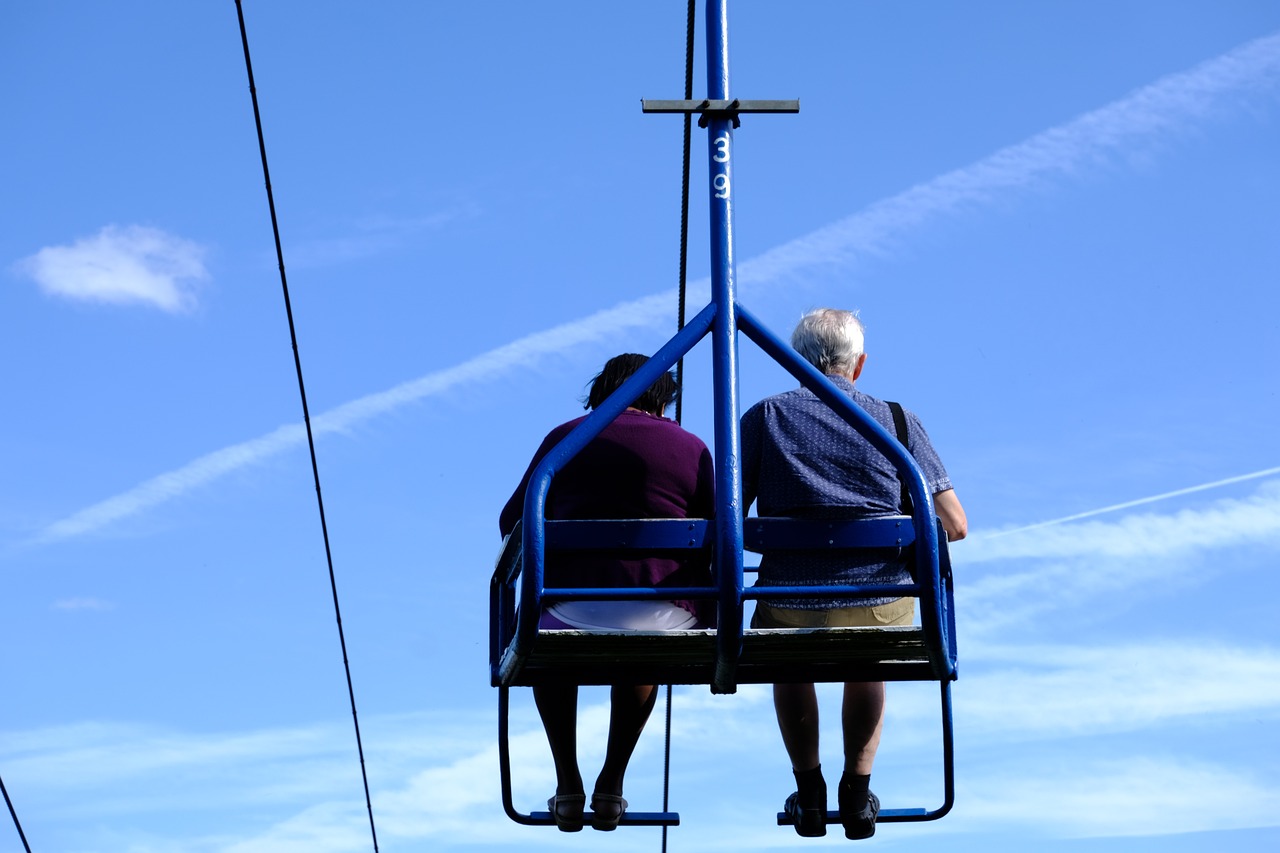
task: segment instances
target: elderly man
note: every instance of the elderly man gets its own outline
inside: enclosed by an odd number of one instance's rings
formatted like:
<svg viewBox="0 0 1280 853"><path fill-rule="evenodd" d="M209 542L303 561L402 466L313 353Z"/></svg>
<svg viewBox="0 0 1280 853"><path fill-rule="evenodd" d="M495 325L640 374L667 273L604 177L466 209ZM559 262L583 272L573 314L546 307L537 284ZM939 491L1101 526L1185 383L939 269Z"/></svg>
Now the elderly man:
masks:
<svg viewBox="0 0 1280 853"><path fill-rule="evenodd" d="M826 517L899 515L902 487L893 464L810 391L803 388L766 398L749 409L742 419L742 456L745 512L757 500L760 516ZM844 769L838 789L839 814L848 839L873 836L879 802L868 786L881 734L885 702L884 683L845 683L843 705ZM775 708L784 745L791 760L798 790L787 799L785 807L801 837L826 834L826 787L819 760L818 706L814 684L775 684ZM865 363L863 324L853 312L821 308L804 316L792 335L791 346L892 434L897 433L892 405L854 389ZM760 583L770 585L831 585L911 582L905 559L895 550L846 556L765 554L761 560ZM785 599L758 603L752 626L770 628L912 625L914 597L894 599ZM908 438L907 447L923 471L949 542L967 535L967 520L943 466L916 415L899 407Z"/></svg>

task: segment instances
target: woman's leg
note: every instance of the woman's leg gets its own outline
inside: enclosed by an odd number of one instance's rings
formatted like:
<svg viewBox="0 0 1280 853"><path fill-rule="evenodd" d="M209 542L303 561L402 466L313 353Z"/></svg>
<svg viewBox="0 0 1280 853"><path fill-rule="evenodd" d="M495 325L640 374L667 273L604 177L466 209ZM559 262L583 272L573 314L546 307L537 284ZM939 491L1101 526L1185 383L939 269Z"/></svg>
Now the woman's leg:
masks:
<svg viewBox="0 0 1280 853"><path fill-rule="evenodd" d="M576 685L542 685L533 687L534 698L546 732L557 776L557 794L582 794L584 789L577 761L576 746L576 717L578 689Z"/></svg>
<svg viewBox="0 0 1280 853"><path fill-rule="evenodd" d="M611 707L610 726L605 760L595 787L597 793L617 795L622 794L624 775L641 733L656 702L657 688L653 685L613 685L611 692Z"/></svg>

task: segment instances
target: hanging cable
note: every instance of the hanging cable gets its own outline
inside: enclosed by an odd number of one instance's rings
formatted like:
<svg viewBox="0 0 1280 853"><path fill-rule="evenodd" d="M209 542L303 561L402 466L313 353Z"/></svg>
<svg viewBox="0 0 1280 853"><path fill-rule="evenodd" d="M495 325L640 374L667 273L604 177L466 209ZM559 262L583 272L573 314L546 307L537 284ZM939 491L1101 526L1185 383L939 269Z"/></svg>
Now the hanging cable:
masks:
<svg viewBox="0 0 1280 853"><path fill-rule="evenodd" d="M684 116L683 133L683 156L678 301L678 331L685 327L686 315L688 228L691 146L691 114L686 112ZM688 0L687 9L685 73L684 100L692 100L693 84L696 0ZM683 355L677 363L677 375L676 422L682 423Z"/></svg>
<svg viewBox="0 0 1280 853"><path fill-rule="evenodd" d="M31 849L28 843L14 806L4 785L2 777L0 779L0 794L2 794L26 853L31 853Z"/></svg>
<svg viewBox="0 0 1280 853"><path fill-rule="evenodd" d="M325 552L351 708L374 849L377 853L378 846L368 780L360 733L351 673L341 618L336 580L322 496L313 431L310 418L296 333L286 275L277 216L269 173L265 141L251 63L249 45L241 0L236 0L236 5L253 108L282 288L305 423Z"/></svg>
<svg viewBox="0 0 1280 853"><path fill-rule="evenodd" d="M688 225L691 148L691 114L685 112L683 130L683 158L677 330L683 330L686 320ZM692 100L696 10L696 0L688 0L687 7L684 100ZM663 812L669 811L671 736L673 685L667 684L666 690L663 783ZM676 423L682 423L683 407L683 396L684 360L682 355L676 365ZM661 843L662 853L667 852L668 828L665 824L662 828Z"/></svg>

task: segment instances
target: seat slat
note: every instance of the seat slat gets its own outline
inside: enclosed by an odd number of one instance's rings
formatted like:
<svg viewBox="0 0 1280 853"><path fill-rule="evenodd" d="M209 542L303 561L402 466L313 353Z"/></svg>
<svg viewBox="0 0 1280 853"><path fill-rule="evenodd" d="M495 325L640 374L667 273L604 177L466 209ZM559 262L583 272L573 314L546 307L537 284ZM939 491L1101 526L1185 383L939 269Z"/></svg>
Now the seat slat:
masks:
<svg viewBox="0 0 1280 853"><path fill-rule="evenodd" d="M715 636L714 630L678 631L593 632L574 630L541 630L517 683L523 685L559 682L570 678L580 684L602 684L622 682L704 683L714 668ZM742 654L736 676L741 683L768 683L793 677L796 661L804 661L805 671L817 676L814 680L910 680L926 677L931 671L924 635L919 627L890 627L884 628L778 629L752 629L744 632Z"/></svg>

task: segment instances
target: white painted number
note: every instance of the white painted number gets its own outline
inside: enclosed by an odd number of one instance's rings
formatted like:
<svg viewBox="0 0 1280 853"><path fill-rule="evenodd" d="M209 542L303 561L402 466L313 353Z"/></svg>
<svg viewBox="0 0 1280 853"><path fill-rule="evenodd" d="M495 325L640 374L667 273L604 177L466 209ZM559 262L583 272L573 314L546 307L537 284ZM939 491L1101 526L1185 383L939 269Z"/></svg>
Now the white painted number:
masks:
<svg viewBox="0 0 1280 853"><path fill-rule="evenodd" d="M728 147L729 145L729 137L726 135L715 138L714 143L717 149L717 153L713 155L712 159L716 162L727 162L730 158Z"/></svg>
<svg viewBox="0 0 1280 853"><path fill-rule="evenodd" d="M730 184L728 176L722 173L714 176L713 182L713 186L716 191L715 198L720 199L725 199L729 198L730 192Z"/></svg>

